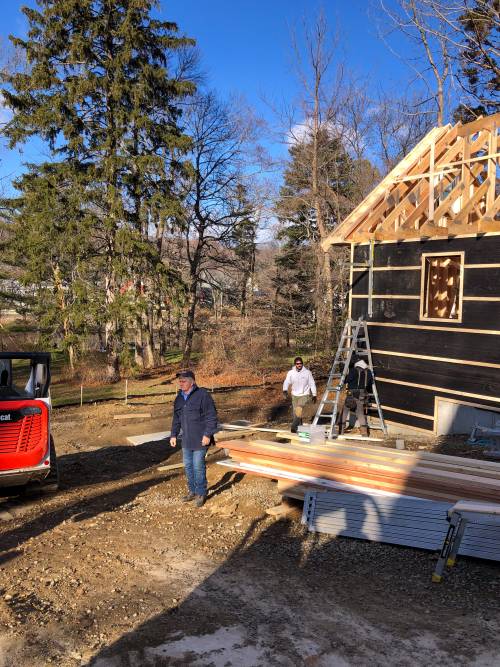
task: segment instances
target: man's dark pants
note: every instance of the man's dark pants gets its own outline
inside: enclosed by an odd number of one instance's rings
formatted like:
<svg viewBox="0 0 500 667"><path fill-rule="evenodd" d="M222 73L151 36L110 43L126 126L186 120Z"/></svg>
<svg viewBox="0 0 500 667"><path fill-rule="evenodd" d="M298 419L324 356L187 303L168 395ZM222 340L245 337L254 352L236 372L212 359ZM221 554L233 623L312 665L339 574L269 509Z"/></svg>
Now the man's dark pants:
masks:
<svg viewBox="0 0 500 667"><path fill-rule="evenodd" d="M182 450L184 467L188 485L189 492L199 496L205 496L207 492L206 465L205 461L206 453L206 448L199 450L191 450L184 448Z"/></svg>

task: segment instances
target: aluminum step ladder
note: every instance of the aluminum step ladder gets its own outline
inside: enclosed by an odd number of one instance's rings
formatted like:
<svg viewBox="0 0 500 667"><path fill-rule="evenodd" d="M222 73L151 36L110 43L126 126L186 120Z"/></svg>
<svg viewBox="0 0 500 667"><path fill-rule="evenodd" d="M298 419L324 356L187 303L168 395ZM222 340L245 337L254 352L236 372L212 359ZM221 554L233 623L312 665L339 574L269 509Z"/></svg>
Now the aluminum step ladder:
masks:
<svg viewBox="0 0 500 667"><path fill-rule="evenodd" d="M381 430L387 436L387 428L385 424L376 386L371 350L369 342L368 327L365 320L359 318L358 320L348 319L345 323L338 348L327 381L326 389L323 394L313 421L313 425L318 425L320 419L326 420L329 425L329 437L334 438L338 435L336 423L339 412L340 396L345 385L352 357L355 355L361 358L365 358L373 378L372 388L368 395L368 409L375 408L378 416L378 423L372 419L367 420L370 429ZM330 408L332 412L326 412L325 408Z"/></svg>

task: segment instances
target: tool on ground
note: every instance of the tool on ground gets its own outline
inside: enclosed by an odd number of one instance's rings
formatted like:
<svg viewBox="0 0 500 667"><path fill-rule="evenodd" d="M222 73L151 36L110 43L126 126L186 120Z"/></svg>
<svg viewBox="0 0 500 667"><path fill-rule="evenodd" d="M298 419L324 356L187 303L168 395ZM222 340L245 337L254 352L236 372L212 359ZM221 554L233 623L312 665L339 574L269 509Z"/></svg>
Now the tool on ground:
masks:
<svg viewBox="0 0 500 667"><path fill-rule="evenodd" d="M500 528L500 504L469 501L458 501L448 512L449 527L445 537L432 579L433 582L441 582L445 566L450 568L454 566L466 530L469 524L481 524L481 526L496 526ZM491 538L488 542L492 554L482 554L482 557L500 560L500 550L498 542L493 541L492 536L484 535Z"/></svg>
<svg viewBox="0 0 500 667"><path fill-rule="evenodd" d="M326 419L329 424L329 437L334 438L339 434L336 425L339 412L339 404L342 391L344 387L353 355L365 359L372 374L373 381L371 391L367 392L367 409L376 408L378 419L371 419L368 423L370 429L382 430L387 436L387 429L385 424L377 390L374 371L367 324L361 317L358 320L348 319L345 323L338 348L327 380L327 384L312 423L317 426L320 419ZM324 412L327 406L331 408L331 412Z"/></svg>

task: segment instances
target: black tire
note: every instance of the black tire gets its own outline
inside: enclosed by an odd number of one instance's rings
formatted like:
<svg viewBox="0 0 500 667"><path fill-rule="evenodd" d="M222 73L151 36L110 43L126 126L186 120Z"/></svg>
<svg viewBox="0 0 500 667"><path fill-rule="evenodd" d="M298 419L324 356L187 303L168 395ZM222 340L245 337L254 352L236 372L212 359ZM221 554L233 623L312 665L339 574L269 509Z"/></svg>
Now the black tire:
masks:
<svg viewBox="0 0 500 667"><path fill-rule="evenodd" d="M54 442L51 435L49 448L50 454L50 471L48 475L40 485L40 491L43 493L54 493L58 491L59 487L60 478L56 452Z"/></svg>

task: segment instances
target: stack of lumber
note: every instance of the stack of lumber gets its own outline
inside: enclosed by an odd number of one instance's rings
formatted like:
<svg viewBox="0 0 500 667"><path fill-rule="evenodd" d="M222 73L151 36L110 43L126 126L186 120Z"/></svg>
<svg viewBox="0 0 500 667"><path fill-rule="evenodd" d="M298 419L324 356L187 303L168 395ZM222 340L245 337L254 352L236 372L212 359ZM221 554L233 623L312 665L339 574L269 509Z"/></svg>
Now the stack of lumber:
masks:
<svg viewBox="0 0 500 667"><path fill-rule="evenodd" d="M282 443L256 439L248 441L236 440L224 442L224 448L230 452L231 460L223 462L230 467L279 480L298 480L315 484L346 489L351 486L357 490L362 489L451 502L463 499L500 503L500 463L482 461L425 452L404 451L365 444L331 442L318 446L290 443Z"/></svg>

